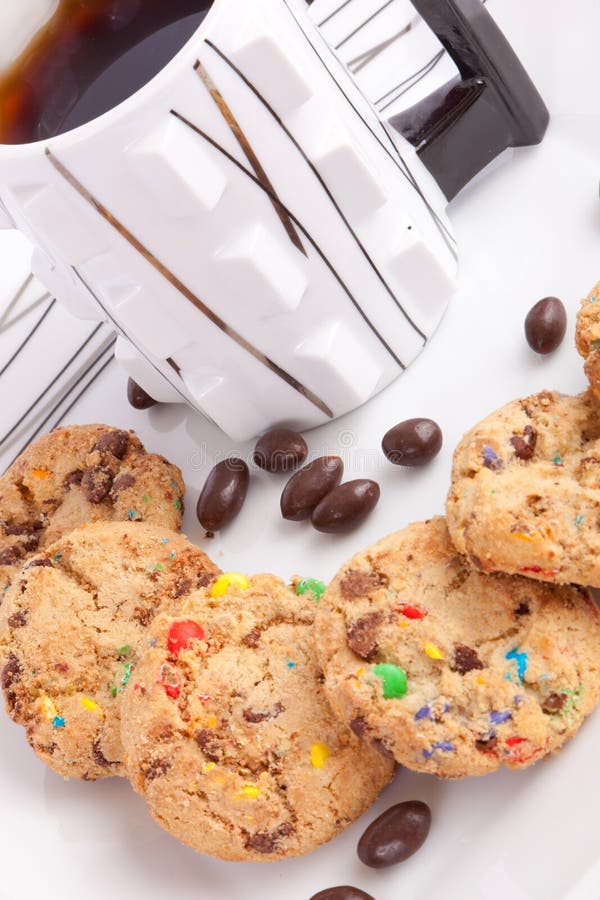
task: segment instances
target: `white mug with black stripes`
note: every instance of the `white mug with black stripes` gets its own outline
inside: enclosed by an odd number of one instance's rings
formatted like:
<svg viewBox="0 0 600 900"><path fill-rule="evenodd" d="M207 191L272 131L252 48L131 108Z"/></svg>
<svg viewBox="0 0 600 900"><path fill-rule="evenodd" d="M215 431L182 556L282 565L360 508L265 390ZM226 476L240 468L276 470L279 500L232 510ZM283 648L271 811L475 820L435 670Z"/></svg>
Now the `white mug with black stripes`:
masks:
<svg viewBox="0 0 600 900"><path fill-rule="evenodd" d="M455 284L456 249L445 207L462 186L504 148L539 142L548 123L544 103L480 0L413 0L413 6L440 39L458 66L459 75L418 105L386 122L375 110L314 23L305 0L75 0L30 0L0 11L0 214L6 227L20 228L34 243L33 271L77 316L110 321L119 335L116 354L133 379L157 401L186 401L236 439L247 439L277 424L307 429L354 409L386 386L416 357L439 322Z"/></svg>

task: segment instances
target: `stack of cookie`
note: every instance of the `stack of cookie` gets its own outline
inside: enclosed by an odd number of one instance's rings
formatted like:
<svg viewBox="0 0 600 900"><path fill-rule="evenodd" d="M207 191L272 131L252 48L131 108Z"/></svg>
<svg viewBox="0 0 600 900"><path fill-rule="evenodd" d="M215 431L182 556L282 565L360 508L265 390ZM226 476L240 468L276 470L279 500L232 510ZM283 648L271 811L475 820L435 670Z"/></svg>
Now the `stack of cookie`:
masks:
<svg viewBox="0 0 600 900"><path fill-rule="evenodd" d="M366 740L375 741L407 768L453 778L487 773L503 765L520 769L561 748L596 706L600 697L600 614L585 584L600 589L600 412L596 396L600 393L600 283L583 303L578 322L577 345L585 359L592 390L574 398L547 391L508 404L466 434L455 453L446 517L410 526L355 557L340 571L327 591L317 619L318 642L328 696L343 721Z"/></svg>
<svg viewBox="0 0 600 900"><path fill-rule="evenodd" d="M600 587L600 416L592 392L572 399L544 392L508 405L468 432L456 451L447 514L388 536L344 565L328 587L310 579L288 585L273 576L224 573L180 533L184 486L177 468L146 453L133 435L99 426L57 431L31 448L0 481L1 573L7 585L0 611L0 662L7 709L44 762L62 775L87 779L127 775L161 826L194 849L223 859L269 861L307 852L331 838L365 811L392 777L396 764L449 779L484 774L502 767L523 768L562 748L600 700L600 614L584 583ZM584 310L580 322L580 343L595 353L593 330Z"/></svg>
<svg viewBox="0 0 600 900"><path fill-rule="evenodd" d="M232 860L272 860L308 852L333 837L370 807L394 773L394 764L338 720L326 699L314 646L315 592L301 594L272 576L223 575L208 557L180 534L184 489L180 471L163 459L146 453L136 436L100 425L57 430L31 446L0 481L1 553L4 596L0 611L0 665L7 709L13 720L25 727L29 743L41 759L60 775L88 780L128 775L161 825L199 851Z"/></svg>

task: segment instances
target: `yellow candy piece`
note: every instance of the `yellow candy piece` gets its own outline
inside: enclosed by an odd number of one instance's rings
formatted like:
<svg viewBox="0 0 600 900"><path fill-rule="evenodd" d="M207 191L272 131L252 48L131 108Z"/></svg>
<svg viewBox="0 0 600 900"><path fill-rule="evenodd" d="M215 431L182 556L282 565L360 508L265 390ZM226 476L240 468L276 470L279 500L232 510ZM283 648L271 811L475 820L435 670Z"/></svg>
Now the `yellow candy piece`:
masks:
<svg viewBox="0 0 600 900"><path fill-rule="evenodd" d="M44 695L39 698L39 703L42 713L46 719L53 720L58 714L58 710L52 700L48 696Z"/></svg>
<svg viewBox="0 0 600 900"><path fill-rule="evenodd" d="M423 649L428 656L433 659L438 660L444 660L444 655L440 649L435 645L428 642L423 645Z"/></svg>
<svg viewBox="0 0 600 900"><path fill-rule="evenodd" d="M102 707L90 698L82 695L81 699L81 703L84 708L90 711L97 711L101 715L105 714Z"/></svg>
<svg viewBox="0 0 600 900"><path fill-rule="evenodd" d="M244 785L242 789L234 795L236 799L257 799L261 793L260 788L255 785L247 784L249 785Z"/></svg>
<svg viewBox="0 0 600 900"><path fill-rule="evenodd" d="M213 729L217 727L218 721L217 717L214 715L208 715L204 723L206 728Z"/></svg>
<svg viewBox="0 0 600 900"><path fill-rule="evenodd" d="M403 629L405 629L409 627L409 622L403 621L399 623L399 627Z"/></svg>
<svg viewBox="0 0 600 900"><path fill-rule="evenodd" d="M359 678L365 673L365 669L363 668L359 668L356 673L357 678Z"/></svg>
<svg viewBox="0 0 600 900"><path fill-rule="evenodd" d="M477 676L477 683L480 685L485 685L485 681L481 676Z"/></svg>
<svg viewBox="0 0 600 900"><path fill-rule="evenodd" d="M222 574L214 583L210 591L211 598L218 598L227 594L230 586L234 586L238 587L242 590L246 590L250 587L248 580L243 574L235 572Z"/></svg>
<svg viewBox="0 0 600 900"><path fill-rule="evenodd" d="M208 773L214 769L216 764L213 762L209 762L204 765L203 769L204 773Z"/></svg>
<svg viewBox="0 0 600 900"><path fill-rule="evenodd" d="M32 471L33 476L41 480L45 480L49 478L50 474L46 469L35 468Z"/></svg>
<svg viewBox="0 0 600 900"><path fill-rule="evenodd" d="M533 542L541 540L541 535L537 532L526 533L524 532L513 532L513 537L526 542Z"/></svg>
<svg viewBox="0 0 600 900"><path fill-rule="evenodd" d="M331 754L329 748L324 743L318 742L311 747L311 762L313 767L317 769L322 769Z"/></svg>

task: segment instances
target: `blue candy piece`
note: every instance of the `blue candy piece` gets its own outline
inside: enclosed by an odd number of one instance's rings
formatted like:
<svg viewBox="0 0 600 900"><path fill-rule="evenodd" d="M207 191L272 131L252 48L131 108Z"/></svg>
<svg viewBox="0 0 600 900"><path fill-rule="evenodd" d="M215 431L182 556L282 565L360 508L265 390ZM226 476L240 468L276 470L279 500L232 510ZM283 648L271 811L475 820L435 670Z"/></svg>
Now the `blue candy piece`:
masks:
<svg viewBox="0 0 600 900"><path fill-rule="evenodd" d="M64 717L59 716L55 716L52 722L52 726L54 729L61 728L65 727L65 721Z"/></svg>
<svg viewBox="0 0 600 900"><path fill-rule="evenodd" d="M517 665L517 672L520 683L523 681L527 669L528 661L528 657L526 652L520 652L515 648L507 653L505 657L507 661L514 661Z"/></svg>
<svg viewBox="0 0 600 900"><path fill-rule="evenodd" d="M512 713L509 711L502 712L496 711L492 711L490 714L490 720L492 724L497 725L501 724L507 721L512 718Z"/></svg>
<svg viewBox="0 0 600 900"><path fill-rule="evenodd" d="M501 461L493 449L489 445L484 445L482 452L484 466L491 469L498 469L502 467Z"/></svg>
<svg viewBox="0 0 600 900"><path fill-rule="evenodd" d="M440 750L444 752L454 752L455 749L450 741L439 741L434 744L430 750L423 750L423 756L428 759L432 757L437 750Z"/></svg>
<svg viewBox="0 0 600 900"><path fill-rule="evenodd" d="M429 706L425 705L418 710L414 716L414 719L417 721L430 718L431 711Z"/></svg>

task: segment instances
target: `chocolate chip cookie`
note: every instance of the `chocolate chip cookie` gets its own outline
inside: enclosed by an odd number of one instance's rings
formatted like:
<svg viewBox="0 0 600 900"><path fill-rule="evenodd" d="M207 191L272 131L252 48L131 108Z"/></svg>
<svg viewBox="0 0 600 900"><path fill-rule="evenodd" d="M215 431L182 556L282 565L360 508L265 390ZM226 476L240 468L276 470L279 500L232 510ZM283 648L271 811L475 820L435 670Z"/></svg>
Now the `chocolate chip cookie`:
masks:
<svg viewBox="0 0 600 900"><path fill-rule="evenodd" d="M366 740L376 740L405 767L450 778L484 774L505 766L522 769L562 747L596 706L600 695L600 614L588 591L576 587L542 584L519 576L487 575L476 572L452 546L443 517L414 524L355 556L338 574L323 597L316 623L316 633L329 699L343 721Z"/></svg>
<svg viewBox="0 0 600 900"><path fill-rule="evenodd" d="M102 425L85 425L60 428L40 438L28 447L0 479L0 597L14 575L29 558L78 526L91 522L113 520L151 521L173 531L181 528L185 487L179 469L160 456L147 453L135 434Z"/></svg>
<svg viewBox="0 0 600 900"><path fill-rule="evenodd" d="M472 564L481 571L517 573L540 580L600 586L600 418L597 404L590 392L571 397L545 391L522 400L513 401L489 416L465 435L455 452L451 486L446 505L449 532L458 550L468 555Z"/></svg>
<svg viewBox="0 0 600 900"><path fill-rule="evenodd" d="M313 623L317 606L312 595L298 596L274 576L232 577L226 575L184 602L178 615L159 615L151 629L152 644L140 661L122 703L122 734L130 777L134 788L143 795L154 818L169 832L199 852L230 860L271 861L305 853L329 840L366 810L392 776L394 763L338 722L326 699L314 651Z"/></svg>
<svg viewBox="0 0 600 900"><path fill-rule="evenodd" d="M582 302L577 318L576 331L576 343L578 351L585 361L584 368L590 384L591 389L596 398L600 398L600 281L594 287Z"/></svg>
<svg viewBox="0 0 600 900"><path fill-rule="evenodd" d="M33 557L14 578L0 609L0 668L7 710L14 721L26 728L27 737L35 752L48 766L64 776L89 780L114 775L125 775L119 723L122 692L134 674L140 646L157 611L179 608L183 599L200 586L208 583L220 572L207 556L177 533L151 524L126 522L86 525L51 545L43 554Z"/></svg>

